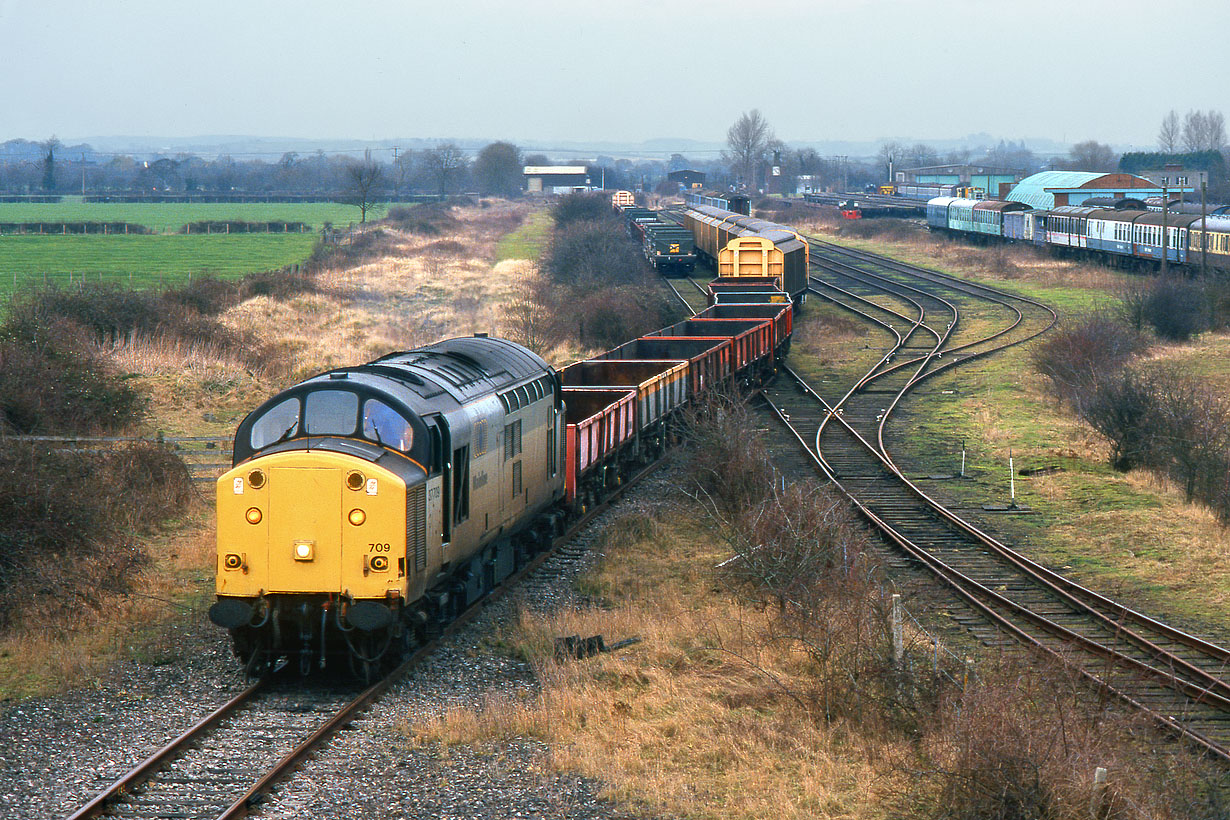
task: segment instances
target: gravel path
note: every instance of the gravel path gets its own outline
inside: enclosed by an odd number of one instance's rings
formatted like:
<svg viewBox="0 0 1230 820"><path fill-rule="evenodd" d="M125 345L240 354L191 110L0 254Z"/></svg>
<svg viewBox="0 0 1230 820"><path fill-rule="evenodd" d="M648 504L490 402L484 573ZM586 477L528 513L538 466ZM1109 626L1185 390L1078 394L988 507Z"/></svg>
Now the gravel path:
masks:
<svg viewBox="0 0 1230 820"><path fill-rule="evenodd" d="M454 706L482 704L490 693L535 692L537 685L529 664L491 653L482 639L515 614L518 598L533 601L535 610L578 604L571 592L572 580L602 558L594 551L575 558L550 558L550 569L528 580L526 587L489 606L371 708L268 797L255 816L270 818L468 818L588 818L618 820L640 817L598 797L600 782L549 770L549 746L526 738L476 748L411 745L396 727ZM225 638L202 617L181 628L182 659L171 665L123 664L94 687L0 708L0 817L16 820L64 817L245 685ZM662 472L643 483L578 538L585 543L595 542L606 520L667 492Z"/></svg>

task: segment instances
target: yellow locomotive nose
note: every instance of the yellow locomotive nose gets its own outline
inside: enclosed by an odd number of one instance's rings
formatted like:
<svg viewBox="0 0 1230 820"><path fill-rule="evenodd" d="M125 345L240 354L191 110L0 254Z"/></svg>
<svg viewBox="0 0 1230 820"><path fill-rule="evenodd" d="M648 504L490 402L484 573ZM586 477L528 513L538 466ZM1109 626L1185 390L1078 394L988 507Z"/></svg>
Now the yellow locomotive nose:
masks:
<svg viewBox="0 0 1230 820"><path fill-rule="evenodd" d="M405 583L406 484L395 474L345 454L323 451L290 451L261 457L259 465L243 464L218 482L218 594L251 597L297 593L348 594L356 598L384 598L390 587ZM226 563L227 555L243 555L238 568ZM384 558L380 563L368 561L379 553Z"/></svg>

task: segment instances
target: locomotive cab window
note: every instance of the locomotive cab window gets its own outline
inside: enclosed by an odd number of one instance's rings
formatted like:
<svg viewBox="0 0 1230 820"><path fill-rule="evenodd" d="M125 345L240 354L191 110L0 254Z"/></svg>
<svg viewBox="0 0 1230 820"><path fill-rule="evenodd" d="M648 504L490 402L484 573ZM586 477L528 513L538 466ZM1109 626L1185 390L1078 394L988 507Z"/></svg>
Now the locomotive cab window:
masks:
<svg viewBox="0 0 1230 820"><path fill-rule="evenodd" d="M394 448L404 452L409 451L413 443L413 429L409 421L396 410L383 402L375 399L368 399L363 406L363 436L384 446Z"/></svg>
<svg viewBox="0 0 1230 820"><path fill-rule="evenodd" d="M252 425L250 442L253 449L258 450L297 435L299 431L300 403L299 398L289 398L273 407Z"/></svg>
<svg viewBox="0 0 1230 820"><path fill-rule="evenodd" d="M307 395L305 403L305 428L308 435L353 435L356 429L359 405L358 395L349 391L333 390L319 390Z"/></svg>

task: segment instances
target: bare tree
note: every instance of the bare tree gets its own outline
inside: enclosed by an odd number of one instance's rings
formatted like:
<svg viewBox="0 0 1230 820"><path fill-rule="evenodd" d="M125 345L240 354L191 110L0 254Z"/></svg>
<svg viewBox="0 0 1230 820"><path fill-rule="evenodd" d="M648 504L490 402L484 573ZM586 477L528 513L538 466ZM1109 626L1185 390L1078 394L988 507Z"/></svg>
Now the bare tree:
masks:
<svg viewBox="0 0 1230 820"><path fill-rule="evenodd" d="M771 128L757 108L748 112L744 112L728 130L727 135L728 152L724 153L723 160L732 167L743 184L750 189L755 189L756 174L763 162L770 142L775 138Z"/></svg>
<svg viewBox="0 0 1230 820"><path fill-rule="evenodd" d="M1076 170L1080 170L1100 172L1110 172L1116 170L1118 158L1112 148L1108 145L1100 143L1095 140L1087 140L1073 146L1071 153L1071 162Z"/></svg>
<svg viewBox="0 0 1230 820"><path fill-rule="evenodd" d="M1181 135L1181 128L1179 116L1173 108L1162 120L1158 136L1159 150L1166 153L1173 153L1178 149Z"/></svg>
<svg viewBox="0 0 1230 820"><path fill-rule="evenodd" d="M1207 116L1206 122L1207 136L1207 150L1216 150L1220 151L1226 144L1227 139L1224 115L1219 111L1210 111Z"/></svg>
<svg viewBox="0 0 1230 820"><path fill-rule="evenodd" d="M540 294L538 275L536 271L513 283L512 290L501 309L501 330L505 336L540 354L544 354L553 342L552 312Z"/></svg>
<svg viewBox="0 0 1230 820"><path fill-rule="evenodd" d="M515 145L503 141L492 143L486 146L478 153L473 168L473 176L480 192L486 194L494 194L511 197L520 193L523 179L521 153Z"/></svg>
<svg viewBox="0 0 1230 820"><path fill-rule="evenodd" d="M1213 150L1219 150L1226 144L1226 133L1224 117L1221 112L1213 111L1205 112L1198 110L1188 112L1184 119L1182 131L1183 147L1190 152Z"/></svg>
<svg viewBox="0 0 1230 820"><path fill-rule="evenodd" d="M414 151L407 149L396 157L392 167L395 191L399 193L405 188L405 185L412 172L414 164Z"/></svg>
<svg viewBox="0 0 1230 820"><path fill-rule="evenodd" d="M931 166L939 164L940 157L934 147L923 143L917 143L903 150L903 159L913 167L917 168Z"/></svg>
<svg viewBox="0 0 1230 820"><path fill-rule="evenodd" d="M906 166L905 158L907 147L896 141L889 141L882 144L877 155L879 166L884 169L885 175L889 182L894 182L890 175L890 164L894 170Z"/></svg>
<svg viewBox="0 0 1230 820"><path fill-rule="evenodd" d="M384 180L384 173L382 167L371 159L369 152L362 161L351 161L346 168L346 176L348 183L347 202L359 208L361 213L361 224L366 222L367 211L377 202L376 196Z"/></svg>
<svg viewBox="0 0 1230 820"><path fill-rule="evenodd" d="M424 152L422 156L423 166L427 175L436 182L439 195L443 197L453 179L459 175L460 171L466 167L467 161L465 152L453 142L446 142Z"/></svg>
<svg viewBox="0 0 1230 820"><path fill-rule="evenodd" d="M996 147L988 149L985 160L989 164L1000 168L1023 169L1027 170L1033 168L1037 161L1035 155L1026 145L1024 139L1016 143L1001 140Z"/></svg>

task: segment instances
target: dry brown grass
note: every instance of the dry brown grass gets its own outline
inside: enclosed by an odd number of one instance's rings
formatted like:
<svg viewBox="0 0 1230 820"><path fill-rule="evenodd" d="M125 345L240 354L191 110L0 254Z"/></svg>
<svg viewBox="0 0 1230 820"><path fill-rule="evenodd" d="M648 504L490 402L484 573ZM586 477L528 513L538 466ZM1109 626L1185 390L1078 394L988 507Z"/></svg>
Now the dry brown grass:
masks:
<svg viewBox="0 0 1230 820"><path fill-rule="evenodd" d="M771 615L733 606L725 596L713 595L710 567L727 556L726 547L711 534L684 524L663 524L675 515L664 513L659 521L639 515L611 525L604 551L612 557L592 581L593 591L616 606L542 618L526 614L501 640L534 663L541 685L538 695L524 699L493 697L480 710L452 709L422 723L406 724L402 730L417 743L469 743L519 735L539 738L552 744L551 766L596 777L609 784L607 795L655 811L701 818L827 817L872 818L885 816L874 798L894 782L849 746L845 732L824 728L787 690L808 688L808 658L785 642L769 647L755 640ZM642 644L588 661L559 663L553 657L554 636L603 634L609 642L634 635L644 638ZM644 540L625 533L649 534Z"/></svg>
<svg viewBox="0 0 1230 820"><path fill-rule="evenodd" d="M816 693L816 665L801 645L782 632L775 607L742 606L723 589L711 567L728 555L722 541L696 523L696 508L661 505L652 515L634 511L608 526L603 565L579 585L599 606L548 617L525 614L491 642L532 662L538 686L529 694L492 694L479 707L457 707L401 724L397 730L412 744L445 747L531 736L551 746L541 766L588 775L606 783L605 795L653 813L694 818L935 818L1084 817L1093 766L1112 769L1114 817L1135 820L1200 817L1200 794L1211 775L1186 753L1155 752L1150 729L1137 718L1106 712L1076 676L1057 668L1039 668L1018 655L980 662L966 690L955 680L917 723L899 724L892 697L826 720L806 693ZM560 662L552 654L556 636L602 634L608 642L639 635L643 643L589 660ZM929 638L910 632L906 643L922 650L928 657ZM927 678L930 664L922 663L914 674Z"/></svg>

